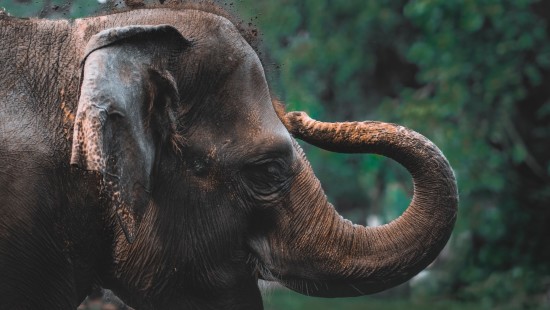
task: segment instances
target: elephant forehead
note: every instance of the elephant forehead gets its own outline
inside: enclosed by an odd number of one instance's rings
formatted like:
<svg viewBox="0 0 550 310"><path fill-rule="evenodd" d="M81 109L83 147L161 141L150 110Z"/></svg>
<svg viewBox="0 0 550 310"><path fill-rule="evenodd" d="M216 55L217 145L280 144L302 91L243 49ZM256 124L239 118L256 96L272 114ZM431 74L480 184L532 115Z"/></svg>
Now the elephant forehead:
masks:
<svg viewBox="0 0 550 310"><path fill-rule="evenodd" d="M292 149L292 144L290 136L283 126L280 127L270 126L264 128L255 126L251 127L244 124L239 126L233 126L229 128L216 128L208 127L203 130L197 130L189 142L190 154L192 159L200 164L201 168L218 163L225 165L240 164L245 161L264 155L270 155L277 156L290 154Z"/></svg>
<svg viewBox="0 0 550 310"><path fill-rule="evenodd" d="M264 99L265 102L245 102L241 101L234 103L220 103L208 112L202 120L201 124L195 125L201 127L193 133L202 143L206 142L210 142L216 145L246 145L273 144L278 142L282 142L290 144L290 135L274 111L268 100Z"/></svg>
<svg viewBox="0 0 550 310"><path fill-rule="evenodd" d="M207 80L201 77L196 81L200 86L195 88L205 91L194 97L193 104L201 107L193 110L199 114L195 117L201 120L197 126L208 128L211 134L220 136L231 135L244 135L248 138L264 135L270 131L278 131L282 129L282 124L274 110L269 90L262 65L256 54L252 53L241 59L228 75L222 76L214 74ZM231 53L226 58L232 58Z"/></svg>

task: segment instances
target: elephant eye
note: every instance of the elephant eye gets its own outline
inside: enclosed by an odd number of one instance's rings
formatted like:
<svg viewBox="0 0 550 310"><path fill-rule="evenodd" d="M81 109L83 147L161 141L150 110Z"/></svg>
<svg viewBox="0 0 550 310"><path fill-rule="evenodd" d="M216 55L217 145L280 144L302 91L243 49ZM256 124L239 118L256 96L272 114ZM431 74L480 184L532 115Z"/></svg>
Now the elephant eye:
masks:
<svg viewBox="0 0 550 310"><path fill-rule="evenodd" d="M261 177L270 178L276 178L280 177L283 169L281 163L275 160L269 160L251 164L246 167L246 173L252 177L263 178Z"/></svg>
<svg viewBox="0 0 550 310"><path fill-rule="evenodd" d="M279 190L286 181L288 179L287 166L283 160L273 159L259 161L246 165L244 170L244 174L249 187L259 194L271 194Z"/></svg>

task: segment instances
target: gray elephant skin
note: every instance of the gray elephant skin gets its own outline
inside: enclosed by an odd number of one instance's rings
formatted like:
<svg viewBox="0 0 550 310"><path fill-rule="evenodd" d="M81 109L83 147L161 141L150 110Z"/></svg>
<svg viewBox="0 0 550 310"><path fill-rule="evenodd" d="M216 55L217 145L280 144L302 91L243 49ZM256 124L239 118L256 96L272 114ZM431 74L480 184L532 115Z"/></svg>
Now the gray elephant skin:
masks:
<svg viewBox="0 0 550 310"><path fill-rule="evenodd" d="M295 291L311 296L334 297L356 296L378 292L407 281L433 261L449 239L457 215L458 197L455 178L448 162L436 146L420 134L397 125L372 121L333 123L315 121L302 112L286 112L270 93L259 57L252 46L257 32L241 26L232 16L211 4L174 4L141 7L83 19L69 20L20 19L0 14L0 309L75 309L94 286L107 287L136 309L263 309L258 279L278 282ZM414 196L405 214L386 225L374 227L357 226L342 218L328 200L295 138L333 152L384 154L408 168L414 180Z"/></svg>

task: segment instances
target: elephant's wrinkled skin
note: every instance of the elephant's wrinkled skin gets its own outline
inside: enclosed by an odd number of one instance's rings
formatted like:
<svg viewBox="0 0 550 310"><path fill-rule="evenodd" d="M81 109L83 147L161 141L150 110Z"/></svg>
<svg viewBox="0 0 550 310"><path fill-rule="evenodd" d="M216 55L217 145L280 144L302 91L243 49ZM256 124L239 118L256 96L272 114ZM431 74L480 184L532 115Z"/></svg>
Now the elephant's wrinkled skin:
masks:
<svg viewBox="0 0 550 310"><path fill-rule="evenodd" d="M332 124L316 122L299 112L284 113L272 100L258 56L245 39L247 34L215 7L182 7L144 8L74 21L23 20L0 15L0 280L0 309L75 309L94 284L110 288L137 309L262 309L258 278L277 281L294 290L313 296L351 296L374 293L404 282L426 267L445 245L453 228L457 209L457 190L453 173L441 152L423 136L397 125L374 122ZM380 227L359 227L341 218L327 200L304 155L293 137L336 152L377 153L393 158L408 168L414 178L415 192L411 205L399 219Z"/></svg>

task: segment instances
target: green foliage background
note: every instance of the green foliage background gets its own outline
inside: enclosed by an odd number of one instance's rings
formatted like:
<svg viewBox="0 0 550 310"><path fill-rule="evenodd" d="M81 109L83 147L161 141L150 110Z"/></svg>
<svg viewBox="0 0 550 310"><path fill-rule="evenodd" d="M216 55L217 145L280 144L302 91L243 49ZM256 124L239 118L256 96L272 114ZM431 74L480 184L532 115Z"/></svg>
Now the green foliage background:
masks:
<svg viewBox="0 0 550 310"><path fill-rule="evenodd" d="M335 302L311 298L306 299L284 292L273 292L265 306L269 309L342 308L351 309L369 306L378 309L412 307L436 309L457 309L463 306L476 309L536 309L550 306L550 1L541 0L281 0L275 1L244 0L225 3L228 8L240 14L245 22L259 27L262 33L262 56L274 93L286 103L289 110L305 110L314 118L330 121L371 119L398 123L420 132L436 143L447 156L457 175L461 200L457 227L443 255L416 284L387 293L391 298L385 301L370 298L348 299ZM344 216L363 225L368 216L377 215L386 223L401 214L408 204L412 190L410 176L403 168L381 157L333 154L304 145L309 158L328 195ZM59 0L30 1L0 0L0 5L16 16L81 17L106 8L90 0L75 0L72 4Z"/></svg>

